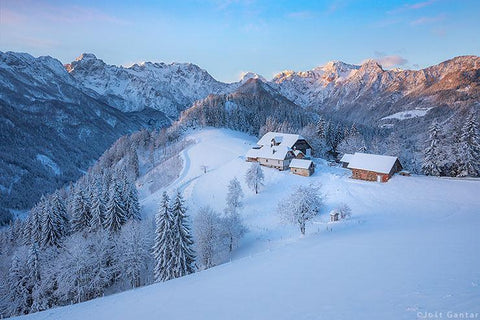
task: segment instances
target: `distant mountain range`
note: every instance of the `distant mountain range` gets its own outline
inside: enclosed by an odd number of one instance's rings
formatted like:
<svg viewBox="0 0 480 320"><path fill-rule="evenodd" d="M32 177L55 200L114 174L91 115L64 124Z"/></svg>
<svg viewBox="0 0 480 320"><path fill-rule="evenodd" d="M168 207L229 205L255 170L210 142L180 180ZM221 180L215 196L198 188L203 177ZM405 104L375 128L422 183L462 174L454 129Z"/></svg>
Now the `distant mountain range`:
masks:
<svg viewBox="0 0 480 320"><path fill-rule="evenodd" d="M304 72L286 71L279 73L270 82L255 73L247 73L239 82L225 83L217 81L206 71L193 64L185 63L166 64L146 62L126 67L108 65L91 54L83 54L73 62L64 66L56 59L49 57L33 57L26 53L0 52L0 207L28 209L41 195L77 178L118 136L146 127L161 127L189 114L200 117L206 105L220 105L224 108L237 108L236 116L249 121L264 121L255 116L259 109L267 113L280 112L286 117L308 117L308 113L319 113L334 119L356 123L396 133L418 147L423 138L425 127L435 119L447 126L469 109L480 107L480 57L472 56L458 57L421 70L384 70L377 62L370 60L358 66L336 61Z"/></svg>

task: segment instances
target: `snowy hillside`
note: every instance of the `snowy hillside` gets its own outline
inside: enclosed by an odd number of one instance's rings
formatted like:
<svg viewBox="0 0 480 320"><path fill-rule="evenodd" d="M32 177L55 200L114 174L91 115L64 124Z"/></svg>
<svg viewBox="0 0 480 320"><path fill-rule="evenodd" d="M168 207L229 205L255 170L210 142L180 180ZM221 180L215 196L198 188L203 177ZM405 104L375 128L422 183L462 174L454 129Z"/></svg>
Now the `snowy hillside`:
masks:
<svg viewBox="0 0 480 320"><path fill-rule="evenodd" d="M478 301L480 290L480 237L478 230L480 218L479 180L395 176L386 184L351 180L349 170L330 166L321 159L316 159L316 174L308 178L264 168L265 186L257 196L245 186L244 175L250 164L245 162L244 154L257 141L254 137L224 129L207 129L190 134L188 139L195 141L184 149L173 167L174 177L166 189L170 192L180 188L186 198L190 215L194 216L200 206L209 205L220 212L224 208L228 182L235 176L241 181L245 197L241 214L249 230L229 263L177 279L75 305L53 309L23 317L30 319L302 319L422 319L427 312L442 312L447 318L447 312L460 314L480 312ZM302 238L297 227L283 224L276 212L277 203L288 196L297 185L321 184L324 202L321 213L307 228L307 234ZM158 208L163 188L150 188L155 175L163 168L154 168L139 178L141 201L144 212L153 216ZM346 221L328 223L328 212L343 202L352 207L352 218Z"/></svg>

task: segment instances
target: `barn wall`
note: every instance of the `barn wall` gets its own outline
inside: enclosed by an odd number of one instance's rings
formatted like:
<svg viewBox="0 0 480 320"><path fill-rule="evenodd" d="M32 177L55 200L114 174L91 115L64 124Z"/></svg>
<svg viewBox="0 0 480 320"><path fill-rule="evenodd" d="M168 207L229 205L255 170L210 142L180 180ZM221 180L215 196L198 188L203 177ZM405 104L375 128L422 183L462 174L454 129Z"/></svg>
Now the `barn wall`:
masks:
<svg viewBox="0 0 480 320"><path fill-rule="evenodd" d="M377 181L377 176L380 175L381 177L381 182L386 182L389 180L390 176L389 174L379 173L371 171L365 170L356 169L352 169L352 178L361 180L372 181Z"/></svg>

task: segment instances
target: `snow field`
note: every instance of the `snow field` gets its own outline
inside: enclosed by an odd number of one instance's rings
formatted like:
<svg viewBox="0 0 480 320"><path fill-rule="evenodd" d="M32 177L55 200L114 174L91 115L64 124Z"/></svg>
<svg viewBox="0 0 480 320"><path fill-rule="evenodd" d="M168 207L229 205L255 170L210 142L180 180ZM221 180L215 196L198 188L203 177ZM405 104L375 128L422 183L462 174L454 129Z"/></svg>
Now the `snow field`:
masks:
<svg viewBox="0 0 480 320"><path fill-rule="evenodd" d="M249 166L242 156L257 141L254 137L224 129L206 129L189 134L197 143L186 148L181 154L183 167L178 179L168 186L144 197L141 201L144 212L155 214L164 188L170 192L178 188L184 193L191 217L195 215L199 207L207 205L220 212L224 209L228 182L235 176L240 180L245 196L241 215L249 230L229 263L181 278L66 307L49 310L27 317L35 319L312 319L420 319L425 312L480 312L480 234L478 230L480 223L480 179L449 179L417 176L405 177L395 175L387 184L352 180L348 169L328 166L322 159L316 159L316 173L308 178L263 167L266 185L257 196L245 186L244 175ZM291 193L297 185L320 184L324 199L324 206L319 216L307 227L305 236L301 238L298 226L284 225L276 213L277 203ZM346 202L352 209L352 219L328 224L328 211ZM209 166L204 174L201 165Z"/></svg>

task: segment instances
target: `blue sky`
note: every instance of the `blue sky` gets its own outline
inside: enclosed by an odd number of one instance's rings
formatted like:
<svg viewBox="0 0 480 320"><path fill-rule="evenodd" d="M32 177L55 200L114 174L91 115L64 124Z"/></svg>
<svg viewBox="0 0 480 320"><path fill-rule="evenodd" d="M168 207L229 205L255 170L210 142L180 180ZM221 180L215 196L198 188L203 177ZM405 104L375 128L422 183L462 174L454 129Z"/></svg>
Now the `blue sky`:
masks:
<svg viewBox="0 0 480 320"><path fill-rule="evenodd" d="M375 58L387 68L395 67L416 69L435 64L458 55L480 54L480 1L472 0L362 1L334 0L329 1L243 0L89 1L0 0L0 50L28 52L35 56L50 55L65 63L73 60L83 52L91 52L109 64L126 65L141 61L192 62L207 70L217 79L223 81L236 81L244 71L254 71L269 79L276 73L286 69L307 70L332 60L339 60L356 65L369 58Z"/></svg>

